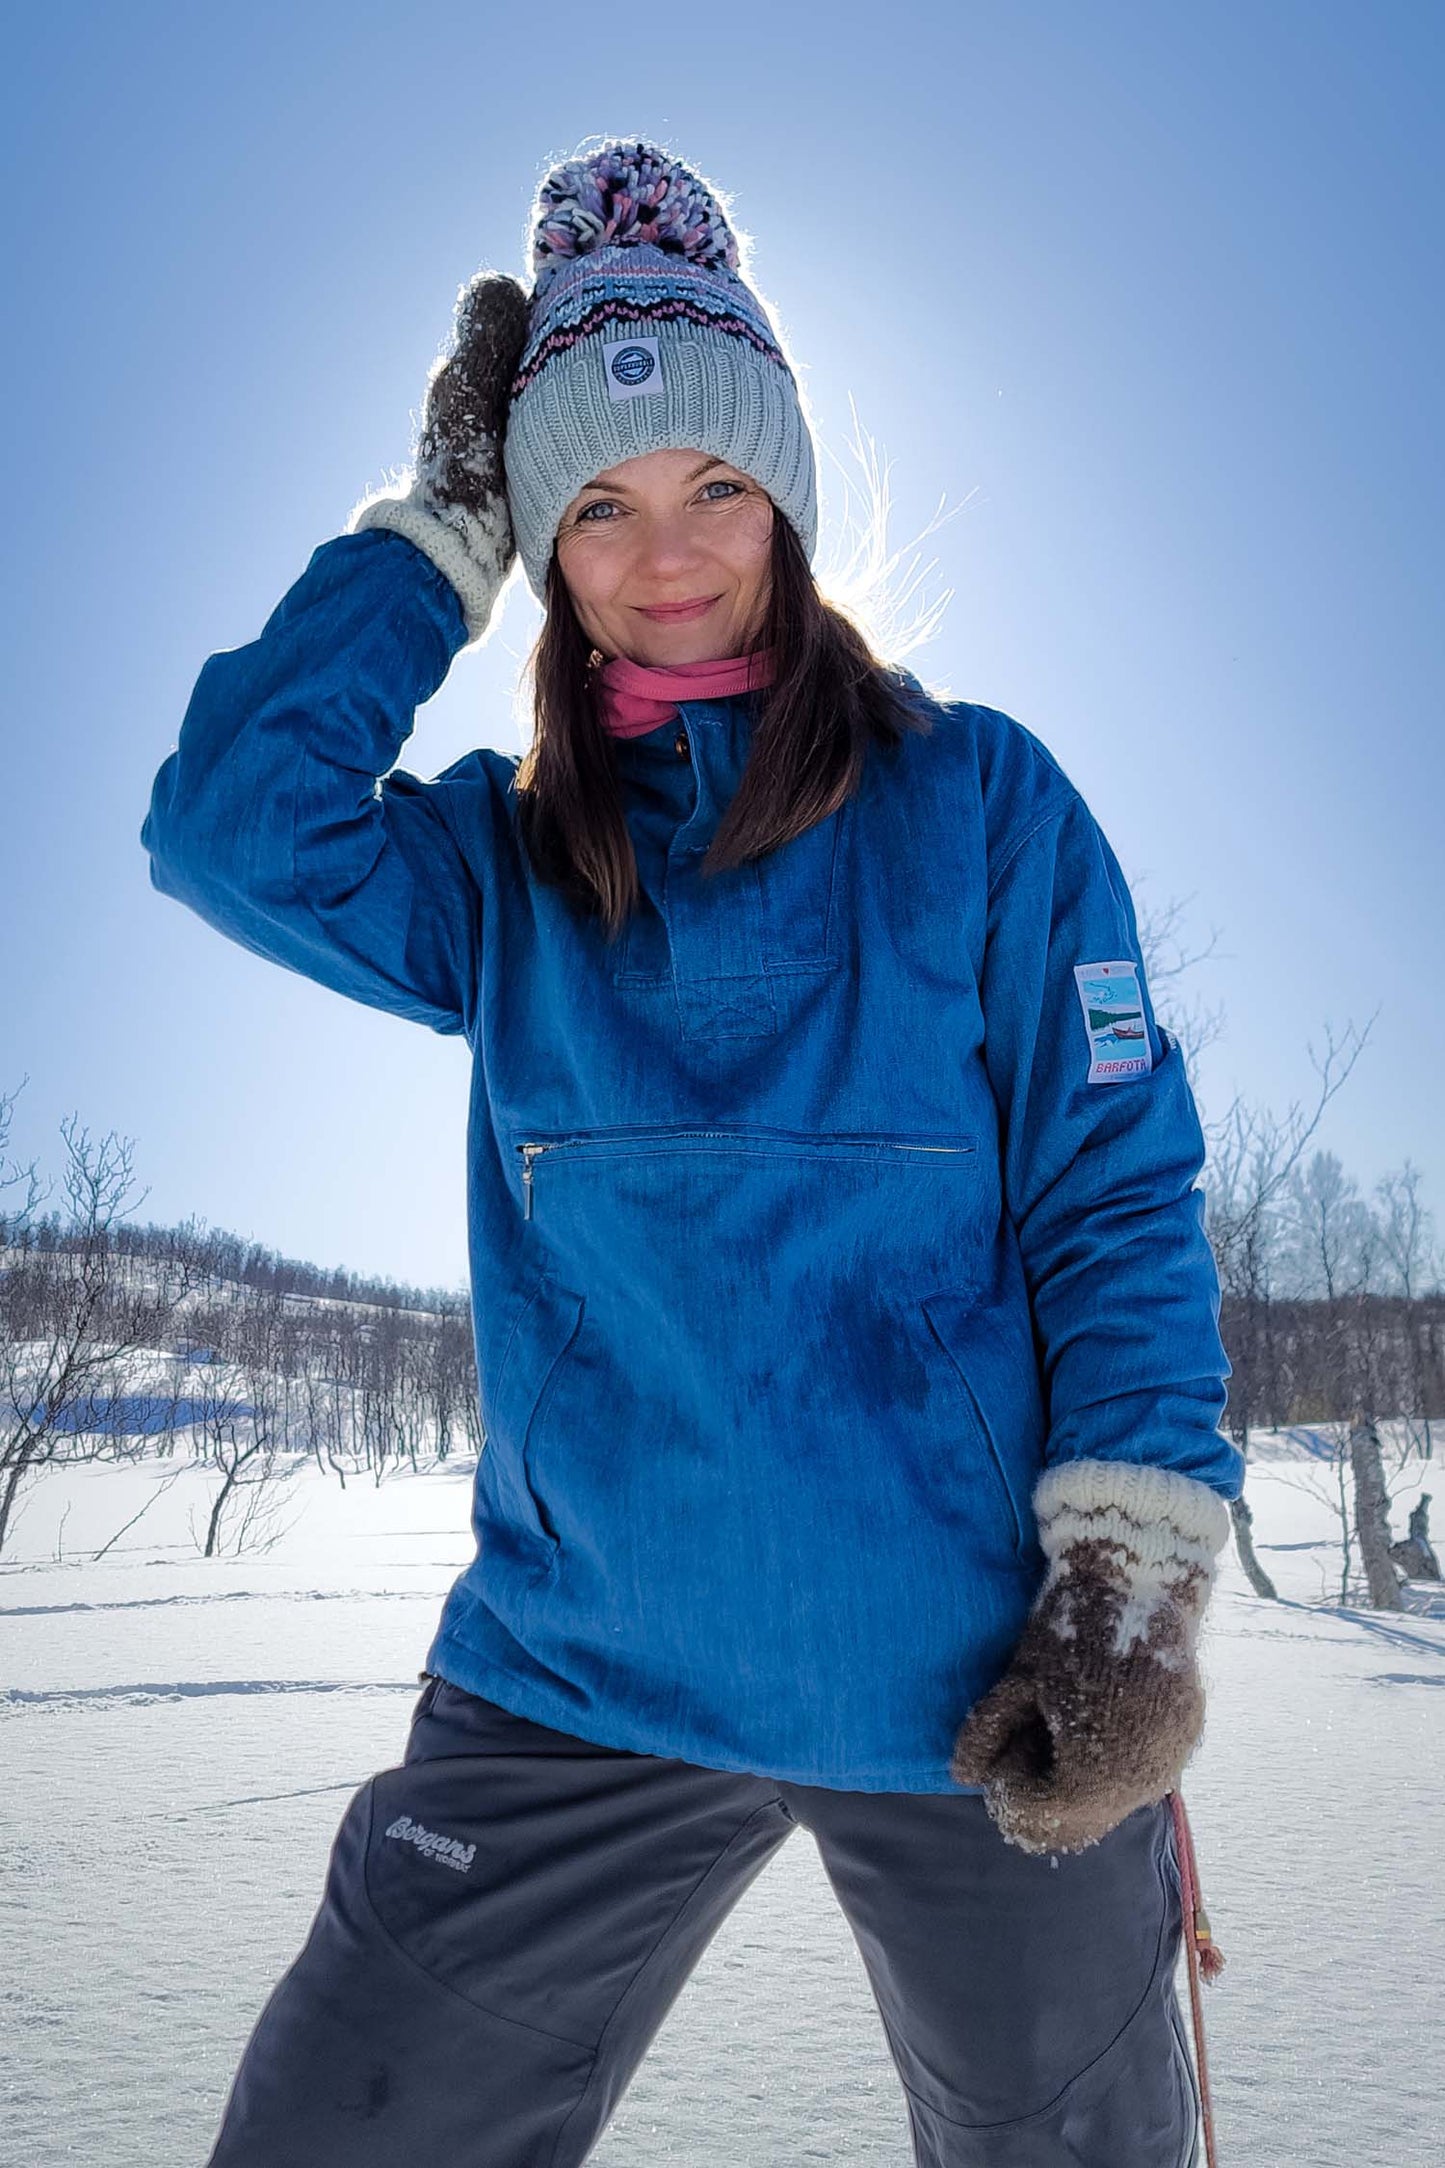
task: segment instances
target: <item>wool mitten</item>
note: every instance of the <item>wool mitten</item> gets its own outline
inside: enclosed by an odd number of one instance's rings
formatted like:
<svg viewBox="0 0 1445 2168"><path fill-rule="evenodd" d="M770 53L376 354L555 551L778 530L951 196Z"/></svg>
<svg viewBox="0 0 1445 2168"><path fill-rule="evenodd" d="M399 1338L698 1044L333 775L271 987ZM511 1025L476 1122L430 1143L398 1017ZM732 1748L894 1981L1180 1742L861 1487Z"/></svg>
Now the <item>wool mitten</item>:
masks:
<svg viewBox="0 0 1445 2168"><path fill-rule="evenodd" d="M951 1767L956 1782L982 1784L990 1813L1006 1839L1031 1852L1072 1852L1096 1843L1132 1810L1161 1800L1173 1789L1202 1732L1205 1698L1196 1665L1196 1638L1231 1519L1222 1498L1202 1482L1163 1468L1086 1459L1051 1467L1035 1486L1034 1506L1048 1571L1007 1671L970 1712L956 1739Z"/></svg>
<svg viewBox="0 0 1445 2168"><path fill-rule="evenodd" d="M425 552L458 591L471 642L482 638L516 553L502 466L510 387L526 336L529 304L520 284L505 276L479 272L459 293L452 348L435 363L428 382L414 465L404 489L372 493L351 512L347 532L378 526L400 533Z"/></svg>

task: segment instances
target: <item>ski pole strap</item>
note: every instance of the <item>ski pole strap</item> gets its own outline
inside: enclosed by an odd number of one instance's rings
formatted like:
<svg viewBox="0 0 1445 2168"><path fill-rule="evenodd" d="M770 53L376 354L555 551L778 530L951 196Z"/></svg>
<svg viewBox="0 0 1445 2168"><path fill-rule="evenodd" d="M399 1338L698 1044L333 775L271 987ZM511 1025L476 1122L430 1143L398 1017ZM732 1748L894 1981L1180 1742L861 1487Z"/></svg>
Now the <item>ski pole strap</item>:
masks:
<svg viewBox="0 0 1445 2168"><path fill-rule="evenodd" d="M1184 1934L1190 1990L1191 2012L1207 2168L1218 2168L1218 2163L1202 2008L1200 1980L1213 1981L1224 1968L1224 1956L1214 1943L1199 1891L1197 1864L1190 1825L1181 1792L1169 1794L1181 1882Z"/></svg>

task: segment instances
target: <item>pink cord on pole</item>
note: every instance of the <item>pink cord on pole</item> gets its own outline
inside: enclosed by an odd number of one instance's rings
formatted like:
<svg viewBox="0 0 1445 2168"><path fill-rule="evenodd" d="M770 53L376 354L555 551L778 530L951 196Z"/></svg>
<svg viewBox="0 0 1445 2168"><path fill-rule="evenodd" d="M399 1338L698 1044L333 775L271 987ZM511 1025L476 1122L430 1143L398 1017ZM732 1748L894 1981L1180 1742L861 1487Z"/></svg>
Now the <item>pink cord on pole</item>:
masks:
<svg viewBox="0 0 1445 2168"><path fill-rule="evenodd" d="M1199 1981L1212 1982L1224 1968L1225 1958L1214 1942L1200 1894L1194 1844L1182 1794L1176 1790L1170 1796L1180 1878L1195 2054L1200 2093L1207 2168L1218 2168L1218 2162Z"/></svg>

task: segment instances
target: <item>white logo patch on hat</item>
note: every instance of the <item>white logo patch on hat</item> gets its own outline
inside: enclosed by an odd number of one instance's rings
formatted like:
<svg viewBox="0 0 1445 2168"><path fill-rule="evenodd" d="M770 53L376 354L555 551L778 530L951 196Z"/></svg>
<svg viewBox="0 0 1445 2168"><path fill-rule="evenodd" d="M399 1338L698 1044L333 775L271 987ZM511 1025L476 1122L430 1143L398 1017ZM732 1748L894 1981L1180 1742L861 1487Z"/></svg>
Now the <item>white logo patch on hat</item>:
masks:
<svg viewBox="0 0 1445 2168"><path fill-rule="evenodd" d="M1085 1022L1090 1051L1089 1084L1114 1082L1151 1072L1152 1056L1136 962L1129 960L1080 964L1073 968Z"/></svg>
<svg viewBox="0 0 1445 2168"><path fill-rule="evenodd" d="M658 339L654 336L640 336L603 346L604 367L611 399L615 401L662 393L665 386Z"/></svg>

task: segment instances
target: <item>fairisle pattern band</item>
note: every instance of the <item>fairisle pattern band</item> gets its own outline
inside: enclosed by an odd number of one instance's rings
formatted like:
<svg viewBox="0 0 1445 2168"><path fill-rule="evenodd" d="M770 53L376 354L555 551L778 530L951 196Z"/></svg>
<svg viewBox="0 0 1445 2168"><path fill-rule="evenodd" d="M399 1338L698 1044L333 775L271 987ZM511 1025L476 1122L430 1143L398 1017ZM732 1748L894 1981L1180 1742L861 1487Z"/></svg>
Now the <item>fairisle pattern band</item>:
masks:
<svg viewBox="0 0 1445 2168"><path fill-rule="evenodd" d="M746 340L770 361L782 368L791 380L792 372L774 339L740 315L702 304L694 297L669 296L646 302L605 293L580 311L576 323L550 328L530 347L511 389L513 399L526 390L553 356L567 352L582 339L599 332L611 323L636 325L686 322Z"/></svg>
<svg viewBox="0 0 1445 2168"><path fill-rule="evenodd" d="M1224 1501L1209 1486L1179 1472L1151 1464L1084 1459L1053 1464L1039 1479L1032 1500L1045 1554L1056 1561L1073 1542L1096 1539L1117 1547L1123 1560L1133 1567L1212 1570L1214 1560L1229 1535L1230 1517Z"/></svg>
<svg viewBox="0 0 1445 2168"><path fill-rule="evenodd" d="M1061 1592L1053 1614L1053 1631L1067 1637L1073 1630L1073 1607L1068 1583L1082 1561L1111 1584L1116 1594L1112 1650L1120 1657L1135 1643L1148 1644L1158 1615L1172 1603L1194 1618L1202 1614L1212 1588L1216 1558L1231 1528L1228 1509L1216 1493L1198 1480L1155 1466L1080 1460L1049 1468L1035 1488L1034 1504L1041 1545L1050 1564L1042 1596Z"/></svg>

